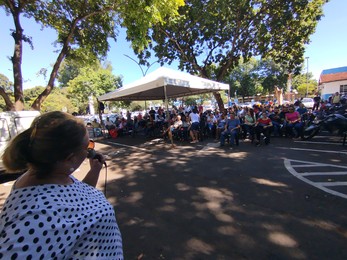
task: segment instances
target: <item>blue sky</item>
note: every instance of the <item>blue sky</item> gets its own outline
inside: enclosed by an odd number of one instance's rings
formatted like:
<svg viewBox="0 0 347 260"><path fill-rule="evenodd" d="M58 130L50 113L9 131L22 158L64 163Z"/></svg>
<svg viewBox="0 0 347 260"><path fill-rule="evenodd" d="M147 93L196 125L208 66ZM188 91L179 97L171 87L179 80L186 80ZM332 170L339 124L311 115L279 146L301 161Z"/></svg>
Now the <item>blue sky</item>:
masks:
<svg viewBox="0 0 347 260"><path fill-rule="evenodd" d="M309 57L308 62L308 71L314 74L314 78L318 80L321 72L325 69L347 66L347 35L346 31L347 21L347 16L345 13L347 9L347 0L330 0L324 7L324 16L318 24L316 31L311 37L311 42L306 48L305 57ZM22 25L25 34L31 36L34 44L33 50L25 43L24 48L22 65L24 84L24 88L33 87L38 85L45 86L48 79L42 77L37 75L41 68L47 68L49 72L57 56L53 43L56 38L56 34L53 30L45 29L41 30L41 27L33 21L22 18ZM111 42L111 47L107 59L112 63L114 75L123 75L123 83L127 84L142 77L142 73L138 65L133 61L123 55L127 55L137 60L130 47L130 43L125 40L125 34L122 29L116 43ZM0 18L2 25L0 31L0 72L13 81L12 70L12 65L8 58L13 54L13 39L10 35L10 29L14 28L11 17L7 16L2 8L0 11ZM151 72L158 68L159 64L155 63L149 69L147 73ZM177 69L173 64L170 68ZM148 68L143 67L144 71Z"/></svg>

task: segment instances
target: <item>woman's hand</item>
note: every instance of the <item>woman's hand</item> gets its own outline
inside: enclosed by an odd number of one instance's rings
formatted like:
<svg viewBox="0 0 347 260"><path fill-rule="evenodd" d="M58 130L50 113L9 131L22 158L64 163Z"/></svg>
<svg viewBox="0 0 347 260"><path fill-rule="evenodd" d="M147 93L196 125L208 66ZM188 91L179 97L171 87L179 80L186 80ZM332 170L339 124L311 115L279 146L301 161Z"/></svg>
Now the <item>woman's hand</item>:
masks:
<svg viewBox="0 0 347 260"><path fill-rule="evenodd" d="M89 159L90 166L91 170L98 171L100 171L102 168L103 164L105 164L105 159L103 155L99 153L96 153L94 157Z"/></svg>

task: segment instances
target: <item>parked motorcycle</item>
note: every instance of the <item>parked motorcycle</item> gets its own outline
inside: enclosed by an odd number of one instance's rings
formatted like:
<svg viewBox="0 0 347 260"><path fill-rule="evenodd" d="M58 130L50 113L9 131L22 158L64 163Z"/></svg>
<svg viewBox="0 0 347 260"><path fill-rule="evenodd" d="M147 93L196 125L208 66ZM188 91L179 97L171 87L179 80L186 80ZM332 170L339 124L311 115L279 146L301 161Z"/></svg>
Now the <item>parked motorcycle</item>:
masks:
<svg viewBox="0 0 347 260"><path fill-rule="evenodd" d="M320 131L325 130L329 131L331 133L337 133L337 135L342 135L346 130L347 132L347 114L343 115L336 113L334 114L330 114L325 117L321 119L317 118L313 121L304 129L303 140L308 140L312 138L317 135Z"/></svg>

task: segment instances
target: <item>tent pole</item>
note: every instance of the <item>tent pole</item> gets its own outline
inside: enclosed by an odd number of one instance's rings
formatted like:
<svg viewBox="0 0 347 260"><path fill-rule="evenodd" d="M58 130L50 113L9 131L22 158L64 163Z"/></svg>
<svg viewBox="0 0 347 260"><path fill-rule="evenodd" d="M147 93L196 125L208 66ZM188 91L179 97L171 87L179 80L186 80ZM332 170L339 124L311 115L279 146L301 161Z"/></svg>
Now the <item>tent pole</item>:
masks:
<svg viewBox="0 0 347 260"><path fill-rule="evenodd" d="M168 107L167 92L166 85L164 85L164 93L165 99L166 113L166 117L168 121L170 118L169 110Z"/></svg>

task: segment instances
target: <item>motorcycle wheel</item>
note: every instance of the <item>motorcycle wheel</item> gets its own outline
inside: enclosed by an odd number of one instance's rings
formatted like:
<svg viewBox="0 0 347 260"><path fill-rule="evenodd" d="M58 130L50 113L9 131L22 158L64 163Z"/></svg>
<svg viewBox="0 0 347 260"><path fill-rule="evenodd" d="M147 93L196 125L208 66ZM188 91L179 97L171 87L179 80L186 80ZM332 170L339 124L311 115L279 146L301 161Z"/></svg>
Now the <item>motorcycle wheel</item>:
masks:
<svg viewBox="0 0 347 260"><path fill-rule="evenodd" d="M315 128L313 129L312 129L309 131L304 130L304 133L302 137L302 140L308 140L312 139L315 135L317 135L320 129L321 128Z"/></svg>

